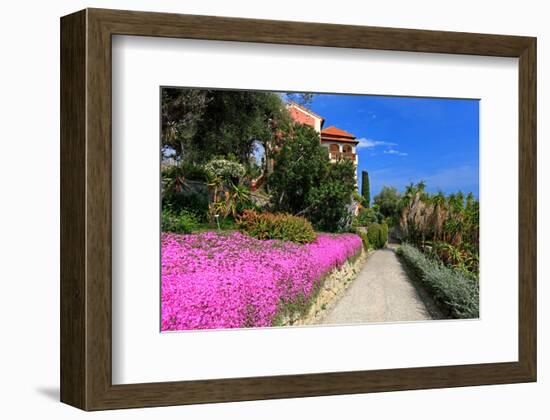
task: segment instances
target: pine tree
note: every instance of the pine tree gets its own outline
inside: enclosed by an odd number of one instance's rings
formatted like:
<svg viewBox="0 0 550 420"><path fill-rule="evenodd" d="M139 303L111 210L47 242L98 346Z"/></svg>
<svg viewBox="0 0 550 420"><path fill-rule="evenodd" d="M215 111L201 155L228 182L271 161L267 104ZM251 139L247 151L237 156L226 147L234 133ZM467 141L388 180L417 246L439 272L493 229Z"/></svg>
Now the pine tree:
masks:
<svg viewBox="0 0 550 420"><path fill-rule="evenodd" d="M362 179L361 194L363 198L363 205L368 208L370 207L370 185L368 173L367 171L362 171Z"/></svg>

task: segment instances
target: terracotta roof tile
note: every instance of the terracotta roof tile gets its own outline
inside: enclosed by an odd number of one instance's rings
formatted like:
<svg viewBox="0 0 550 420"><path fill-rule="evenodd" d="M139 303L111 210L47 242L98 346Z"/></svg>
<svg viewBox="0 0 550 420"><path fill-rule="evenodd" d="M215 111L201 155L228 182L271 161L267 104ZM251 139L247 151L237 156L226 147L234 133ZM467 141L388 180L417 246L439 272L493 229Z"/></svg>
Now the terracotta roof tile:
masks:
<svg viewBox="0 0 550 420"><path fill-rule="evenodd" d="M356 139L354 135L345 131L334 126L331 126L326 128L321 131L321 134L339 137L344 137Z"/></svg>
<svg viewBox="0 0 550 420"><path fill-rule="evenodd" d="M321 131L321 136L327 136L340 138L345 139L349 139L354 140L357 138L352 134L347 132L334 126L329 126L331 127L326 128Z"/></svg>

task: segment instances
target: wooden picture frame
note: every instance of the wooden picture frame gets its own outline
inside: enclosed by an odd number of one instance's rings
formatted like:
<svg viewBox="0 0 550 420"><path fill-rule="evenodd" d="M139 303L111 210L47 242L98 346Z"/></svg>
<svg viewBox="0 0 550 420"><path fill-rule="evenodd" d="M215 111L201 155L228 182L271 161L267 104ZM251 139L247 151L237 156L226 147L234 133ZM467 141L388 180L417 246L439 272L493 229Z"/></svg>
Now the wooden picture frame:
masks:
<svg viewBox="0 0 550 420"><path fill-rule="evenodd" d="M85 410L92 410L343 394L527 382L536 381L536 37L511 36L260 20L96 9L86 9L61 18L61 401ZM519 360L515 362L277 376L118 385L112 385L111 324L111 164L111 39L116 34L128 35L251 42L453 54L463 54L519 58L519 233Z"/></svg>

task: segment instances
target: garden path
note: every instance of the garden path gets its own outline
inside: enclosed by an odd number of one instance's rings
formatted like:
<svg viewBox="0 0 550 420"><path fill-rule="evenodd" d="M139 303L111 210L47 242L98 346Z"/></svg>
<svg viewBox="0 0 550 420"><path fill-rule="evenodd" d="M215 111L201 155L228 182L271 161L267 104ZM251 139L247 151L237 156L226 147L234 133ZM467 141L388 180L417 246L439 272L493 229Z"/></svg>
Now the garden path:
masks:
<svg viewBox="0 0 550 420"><path fill-rule="evenodd" d="M376 322L407 321L439 319L441 315L425 291L415 286L410 279L395 252L395 246L390 244L387 248L378 250L370 255L365 265L357 277L339 300L327 308L326 314L318 320L317 324L346 324Z"/></svg>

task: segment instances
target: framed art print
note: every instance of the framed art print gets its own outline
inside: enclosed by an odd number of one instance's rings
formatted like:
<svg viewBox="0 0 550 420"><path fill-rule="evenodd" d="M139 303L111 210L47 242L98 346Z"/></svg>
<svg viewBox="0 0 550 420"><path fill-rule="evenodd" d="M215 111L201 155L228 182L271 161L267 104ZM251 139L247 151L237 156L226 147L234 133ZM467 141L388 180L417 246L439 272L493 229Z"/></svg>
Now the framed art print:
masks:
<svg viewBox="0 0 550 420"><path fill-rule="evenodd" d="M92 9L86 9L61 19L61 401L85 410L91 410L525 382L536 381L536 38Z"/></svg>

